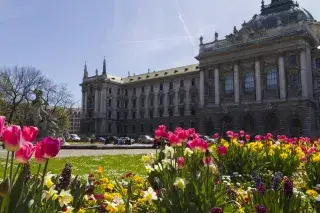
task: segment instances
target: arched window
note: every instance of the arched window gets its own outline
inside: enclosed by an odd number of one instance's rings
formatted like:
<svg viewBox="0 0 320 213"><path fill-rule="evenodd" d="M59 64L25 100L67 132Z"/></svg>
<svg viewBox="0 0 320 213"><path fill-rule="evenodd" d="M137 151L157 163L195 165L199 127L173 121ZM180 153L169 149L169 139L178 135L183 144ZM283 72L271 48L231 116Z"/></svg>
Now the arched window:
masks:
<svg viewBox="0 0 320 213"><path fill-rule="evenodd" d="M320 69L320 58L317 58L316 61L316 69Z"/></svg>
<svg viewBox="0 0 320 213"><path fill-rule="evenodd" d="M277 131L278 127L278 118L276 114L277 113L271 112L270 112L267 114L266 125L266 132L275 133L273 132Z"/></svg>
<svg viewBox="0 0 320 213"><path fill-rule="evenodd" d="M289 65L292 66L296 66L297 64L297 59L296 55L290 55L289 60Z"/></svg>
<svg viewBox="0 0 320 213"><path fill-rule="evenodd" d="M291 137L299 137L301 134L301 121L297 118L293 118L291 121L290 131Z"/></svg>
<svg viewBox="0 0 320 213"><path fill-rule="evenodd" d="M254 89L254 77L252 73L247 73L245 76L245 92L252 92Z"/></svg>
<svg viewBox="0 0 320 213"><path fill-rule="evenodd" d="M227 76L225 80L225 93L229 94L232 93L233 93L234 87L233 77L231 76Z"/></svg>
<svg viewBox="0 0 320 213"><path fill-rule="evenodd" d="M272 69L268 71L267 74L267 89L276 89L277 87L278 82L277 75L277 71L276 69Z"/></svg>
<svg viewBox="0 0 320 213"><path fill-rule="evenodd" d="M192 83L192 86L195 86L195 78L192 78L192 82L191 80ZM319 60L319 62L320 62L320 61Z"/></svg>

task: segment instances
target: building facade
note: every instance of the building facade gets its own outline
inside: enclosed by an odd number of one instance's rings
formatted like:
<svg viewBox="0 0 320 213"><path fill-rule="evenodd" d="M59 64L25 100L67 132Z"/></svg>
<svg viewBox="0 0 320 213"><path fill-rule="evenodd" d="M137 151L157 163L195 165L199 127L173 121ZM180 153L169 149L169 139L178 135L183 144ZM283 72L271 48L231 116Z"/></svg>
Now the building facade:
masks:
<svg viewBox="0 0 320 213"><path fill-rule="evenodd" d="M81 109L79 108L70 108L69 110L68 108L69 122L70 126L69 127L69 133L72 134L78 134L80 131L80 127L81 113Z"/></svg>
<svg viewBox="0 0 320 213"><path fill-rule="evenodd" d="M138 75L129 75L123 78L107 75L105 59L103 63L103 70L101 76L96 69L96 76L89 77L86 64L84 70L84 76L82 84L82 109L81 132L86 133L95 133L99 135L125 135L136 137L141 134L151 134L159 124L164 124L173 129L178 126L187 127L194 127L199 132L210 135L214 132L224 133L228 129L237 130L241 129L254 134L270 132L276 134L290 134L294 136L317 134L320 127L320 50L316 47L320 46L320 22L315 21L310 13L291 0L272 0L269 5L265 5L263 0L260 15L255 15L248 23L244 22L239 30L234 27L233 33L220 40L217 32L213 40L205 44L200 37L199 54L196 58L200 64L181 67Z"/></svg>

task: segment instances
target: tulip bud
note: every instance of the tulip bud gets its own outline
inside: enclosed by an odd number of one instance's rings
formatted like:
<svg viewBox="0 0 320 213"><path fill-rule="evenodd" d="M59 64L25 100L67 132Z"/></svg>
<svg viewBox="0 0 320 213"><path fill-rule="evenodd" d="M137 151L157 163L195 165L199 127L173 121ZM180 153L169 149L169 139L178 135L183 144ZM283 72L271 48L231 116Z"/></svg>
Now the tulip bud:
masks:
<svg viewBox="0 0 320 213"><path fill-rule="evenodd" d="M0 196L5 197L10 191L10 181L8 178L4 180L0 185Z"/></svg>
<svg viewBox="0 0 320 213"><path fill-rule="evenodd" d="M11 125L13 126L6 127L2 134L3 144L4 142L5 148L9 151L15 151L19 150L22 144L21 139L21 130L20 126L15 125Z"/></svg>

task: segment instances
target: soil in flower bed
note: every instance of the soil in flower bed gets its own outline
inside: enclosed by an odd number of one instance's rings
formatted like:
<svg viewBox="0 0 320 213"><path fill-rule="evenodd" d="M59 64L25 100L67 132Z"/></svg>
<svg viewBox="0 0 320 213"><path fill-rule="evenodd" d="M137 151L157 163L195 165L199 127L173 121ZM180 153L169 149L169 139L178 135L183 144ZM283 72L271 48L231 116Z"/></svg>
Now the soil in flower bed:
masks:
<svg viewBox="0 0 320 213"><path fill-rule="evenodd" d="M128 172L130 172L144 176L146 175L145 167L141 159L142 155L111 155L113 156L107 155L109 156L97 156L81 157L59 158L54 158L49 161L48 170L49 171L54 174L60 174L62 169L66 163L71 163L72 167L72 174L77 175L85 175L89 173L97 170L99 166L103 167L105 173L111 176L120 176ZM5 164L5 159L1 159L0 166L0 180L3 176L3 171ZM37 170L37 165L32 159L30 163L32 171L32 174L35 174Z"/></svg>

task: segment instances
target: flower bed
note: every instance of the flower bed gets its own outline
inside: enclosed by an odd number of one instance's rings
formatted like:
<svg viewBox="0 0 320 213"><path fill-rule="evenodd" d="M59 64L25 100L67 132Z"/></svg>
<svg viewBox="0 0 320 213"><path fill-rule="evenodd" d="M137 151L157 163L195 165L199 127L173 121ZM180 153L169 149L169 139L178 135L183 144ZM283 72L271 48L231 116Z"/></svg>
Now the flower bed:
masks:
<svg viewBox="0 0 320 213"><path fill-rule="evenodd" d="M3 180L0 186L0 213L27 212L37 213L46 212L50 213L57 212L144 212L148 213L157 212L209 212L213 213L228 212L288 213L305 212L315 212L318 204L320 188L320 154L318 141L312 141L308 138L289 138L282 135L275 138L270 134L263 136L256 136L254 142L250 141L250 136L242 131L237 132L227 131L228 140L221 139L218 134L214 135L215 143L209 144L199 137L192 128L187 130L178 128L173 132L167 132L165 126L160 126L155 132L155 137L160 148L156 153L141 157L146 169L146 173L144 177L129 172L120 177L106 172L103 167L98 167L95 172L82 176L72 175L72 165L67 163L60 174L51 174L47 169L48 161L57 155L61 147L60 140L48 137L33 145L38 132L35 127L4 126L4 117L0 117L0 134L8 153ZM29 161L33 153L39 170L34 174L30 174ZM18 163L17 169L13 169L13 165Z"/></svg>

